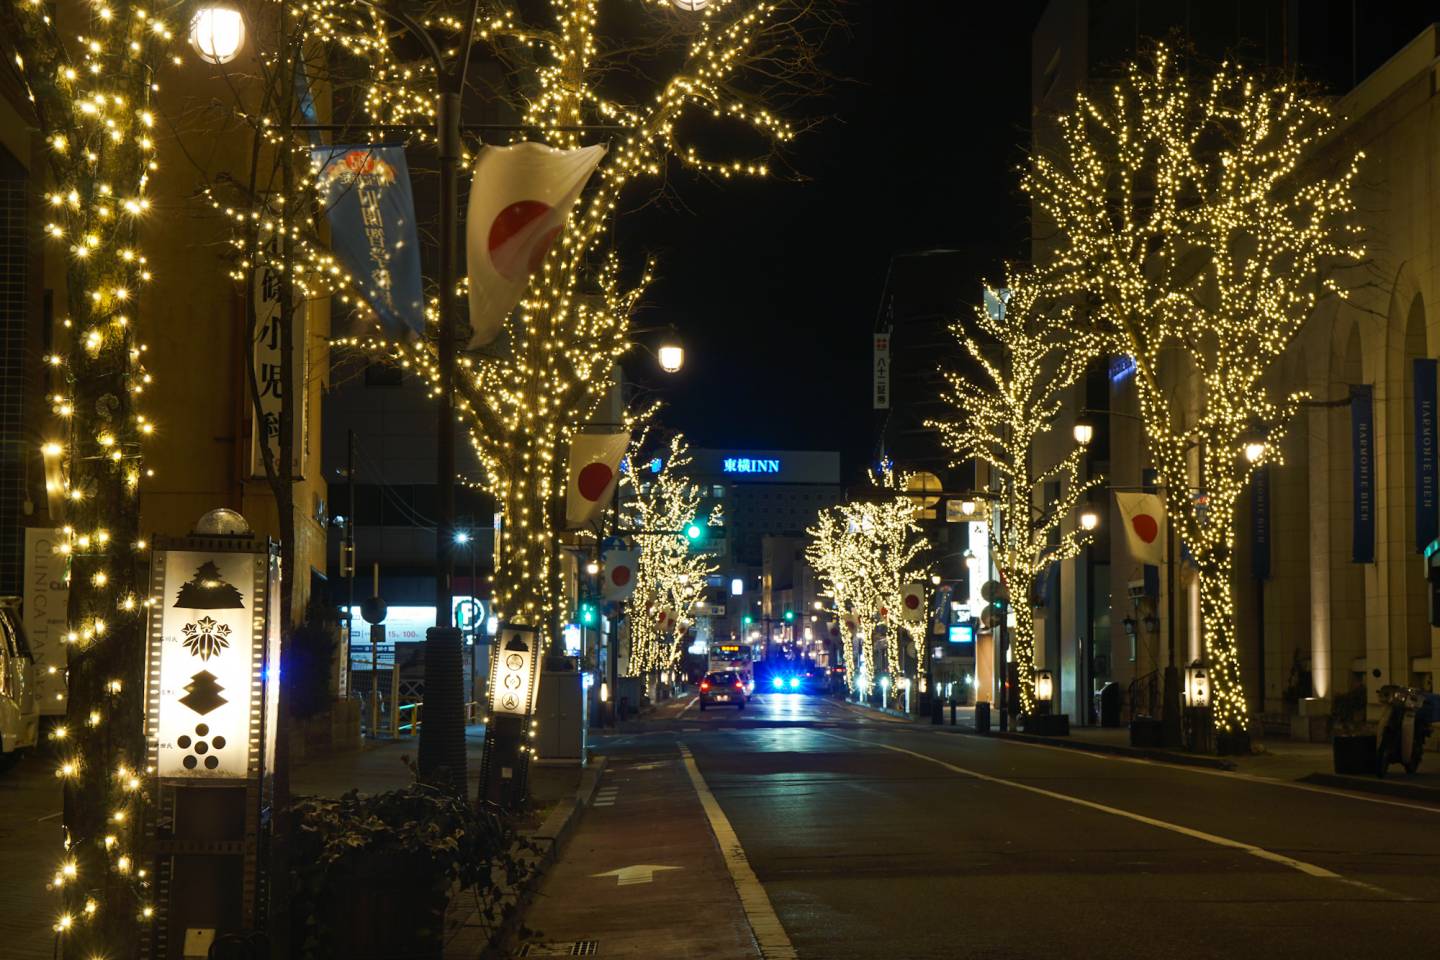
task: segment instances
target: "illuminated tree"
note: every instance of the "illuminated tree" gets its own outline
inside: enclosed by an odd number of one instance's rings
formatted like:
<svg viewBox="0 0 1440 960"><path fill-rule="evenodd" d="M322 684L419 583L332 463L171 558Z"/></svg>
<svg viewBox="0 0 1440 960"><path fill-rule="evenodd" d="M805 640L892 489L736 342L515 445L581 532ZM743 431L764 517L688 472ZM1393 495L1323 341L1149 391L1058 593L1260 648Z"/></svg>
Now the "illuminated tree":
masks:
<svg viewBox="0 0 1440 960"><path fill-rule="evenodd" d="M140 361L146 347L137 340L138 301L152 276L140 243L156 171L153 98L172 39L173 4L94 3L74 8L75 19L58 28L49 3L15 1L0 6L0 45L27 94L44 142L51 179L44 232L65 265L65 291L50 399L58 420L43 452L56 471L63 506L61 552L69 558L69 715L54 731L64 789L63 825L68 843L51 881L65 900L55 928L68 956L137 956L142 925L151 917L149 879L136 861L145 813L141 774L146 764L143 733L144 645L142 586L147 547L139 535L138 489L143 473L140 441L154 429L136 403L149 379Z"/></svg>
<svg viewBox="0 0 1440 960"><path fill-rule="evenodd" d="M724 523L718 506L707 519L699 517L703 489L685 475L693 460L682 434L673 435L658 472L643 474L645 436L642 432L632 443L627 456L630 466L621 486L621 529L639 531L632 535L639 549L634 590L624 605L631 641L628 674L637 677L678 666L682 638L695 620L695 607L703 596L709 576L719 570L713 552L697 549L687 531L691 524L702 522L713 528Z"/></svg>
<svg viewBox="0 0 1440 960"><path fill-rule="evenodd" d="M1012 641L1023 713L1034 710L1034 587L1050 565L1076 556L1092 537L1077 525L1066 530L1066 521L1100 478L1080 479L1084 447L1077 444L1059 460L1041 470L1036 457L1045 438L1050 435L1070 389L1081 381L1087 364L1096 356L1097 338L1074 324L1070 310L1056 311L1040 278L1029 272L1010 272L1005 289L986 289L983 303L976 308L973 328L957 320L949 328L968 356L970 373L946 371L944 400L954 412L951 419L931 421L956 459L986 465L995 488L995 518L988 526L991 556L1010 595L1015 621ZM1049 501L1044 494L1048 485L1059 482L1059 496Z"/></svg>
<svg viewBox="0 0 1440 960"><path fill-rule="evenodd" d="M1333 130L1329 107L1292 82L1271 83L1230 62L1207 68L1162 45L1100 95L1079 95L1074 109L1059 119L1061 143L1054 155L1036 154L1023 181L1041 216L1055 228L1052 262L1071 290L1088 296L1097 329L1109 336L1113 349L1135 358L1137 387L1150 453L1164 488L1168 515L1187 546L1199 572L1202 624L1217 731L1233 734L1245 730L1246 711L1236 647L1233 557L1237 502L1254 467L1278 460L1279 443L1303 395L1280 396L1269 372L1324 294L1344 295L1330 271L1360 258L1351 192L1360 156L1329 168L1313 158L1313 150Z"/></svg>
<svg viewBox="0 0 1440 960"><path fill-rule="evenodd" d="M827 594L833 598L841 615L854 621L861 646L863 665L857 675L853 636L842 637L847 676L852 691L870 696L877 676L875 633L880 625L887 627L886 669L893 678L903 676L902 637L909 637L917 652L917 664L924 665L924 623L913 628L900 620L905 585L923 578L925 572L917 561L927 546L918 525L919 499L904 494L910 476L891 470L871 474L873 490L870 500L856 500L820 510L816 525L806 530L811 539L805 554Z"/></svg>
<svg viewBox="0 0 1440 960"><path fill-rule="evenodd" d="M836 23L825 4L808 0L714 0L698 11L682 11L667 0L646 0L651 33L636 38L603 34L599 0L550 0L549 15L532 24L508 3L484 3L475 39L511 71L514 100L530 137L563 149L608 140L609 150L494 347L464 358L455 401L505 520L496 580L496 607L509 619L548 625L558 616L561 581L555 550L563 499L563 454L574 431L591 415L606 389L612 363L629 348L631 316L651 277L650 267L628 276L612 246L616 214L634 186L663 185L673 163L717 180L768 174L774 148L793 138L793 128L773 112L778 105L813 92L815 47ZM338 38L374 63L374 88L366 107L377 121L393 122L434 113L425 69L404 70L378 21L371 30L357 30L358 15L341 21L326 12ZM438 385L435 344L428 340L406 345L366 338L356 342L420 371ZM731 134L723 140L754 155L708 159L689 138L707 123L719 124ZM431 26L464 29L453 17L436 16Z"/></svg>

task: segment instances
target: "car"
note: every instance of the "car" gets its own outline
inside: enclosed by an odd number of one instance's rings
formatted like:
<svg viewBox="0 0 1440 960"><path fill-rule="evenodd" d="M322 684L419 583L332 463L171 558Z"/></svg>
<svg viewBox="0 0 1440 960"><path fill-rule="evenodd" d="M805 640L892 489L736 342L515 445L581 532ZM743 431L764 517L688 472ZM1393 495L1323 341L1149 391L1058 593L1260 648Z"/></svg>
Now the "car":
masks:
<svg viewBox="0 0 1440 960"><path fill-rule="evenodd" d="M743 678L739 673L731 671L721 671L708 674L699 684L699 707L702 712L712 705L736 706L740 711L744 710L747 697L746 686Z"/></svg>
<svg viewBox="0 0 1440 960"><path fill-rule="evenodd" d="M820 691L828 679L822 675L817 675L817 671L800 666L784 669L777 669L772 672L763 688L772 693L798 693L812 694Z"/></svg>

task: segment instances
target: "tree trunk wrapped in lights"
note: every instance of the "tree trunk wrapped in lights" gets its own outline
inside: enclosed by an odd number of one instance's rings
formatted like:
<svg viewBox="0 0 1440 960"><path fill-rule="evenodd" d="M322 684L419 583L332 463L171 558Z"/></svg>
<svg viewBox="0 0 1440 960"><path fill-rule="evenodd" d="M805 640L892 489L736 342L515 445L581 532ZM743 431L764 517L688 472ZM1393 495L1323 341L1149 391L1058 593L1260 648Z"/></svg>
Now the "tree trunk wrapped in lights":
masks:
<svg viewBox="0 0 1440 960"><path fill-rule="evenodd" d="M64 789L63 823L66 839L50 883L65 899L55 929L66 956L137 956L141 930L151 916L149 879L138 854L145 818L143 708L145 646L143 569L148 553L139 533L138 487L142 476L141 439L154 430L135 402L150 380L140 361L145 348L136 338L137 307L151 275L138 243L155 172L153 85L174 35L163 14L122 2L92 6L83 14L85 41L72 55L51 18L52 5L35 2L8 3L0 14L0 38L30 97L53 179L47 198L45 233L67 265L62 340L50 362L56 374L51 402L58 419L43 452L60 467L62 515L61 552L69 558L68 716L53 732Z"/></svg>
<svg viewBox="0 0 1440 960"><path fill-rule="evenodd" d="M942 398L954 411L953 419L931 422L956 458L985 464L997 489L995 504L998 523L989 524L990 552L1009 593L1015 620L1012 640L1022 712L1034 712L1034 610L1031 600L1035 584L1051 565L1076 556L1090 540L1089 533L1065 523L1099 478L1081 479L1083 447L1077 444L1049 468L1036 469L1037 445L1052 432L1069 389L1082 380L1087 364L1097 355L1097 338L1073 325L1071 310L1056 311L1041 279L1032 272L1011 272L1004 289L986 289L983 303L974 310L976 335L961 322L952 323L951 331L973 362L974 374L945 372L948 388ZM1059 481L1060 496L1047 502L1045 486Z"/></svg>
<svg viewBox="0 0 1440 960"><path fill-rule="evenodd" d="M502 617L547 626L557 621L562 580L553 551L564 494L555 472L574 430L591 416L606 391L611 366L630 346L630 318L650 279L651 267L626 277L612 248L617 207L633 188L646 181L662 185L672 162L715 180L768 175L772 151L795 135L774 110L816 92L815 52L839 19L824 4L810 0L715 0L692 16L667 3L647 2L637 34L613 43L598 31L602 20L598 0L550 0L550 16L533 25L507 3L482 3L475 41L508 68L528 136L560 149L606 140L610 147L494 345L462 359L455 406L484 468L481 484L495 494L504 514L495 602ZM383 23L342 0L321 9L316 19L350 51L371 61L374 84L365 106L372 119L390 123L429 116L434 104L424 93L426 71L407 71L392 49ZM764 156L708 159L684 139L694 117L747 129ZM350 343L390 357L440 383L434 342L405 345L361 337ZM611 75L637 77L637 62L663 80L640 96L632 82L609 83ZM444 14L429 21L433 29L464 29L456 18ZM586 133L585 125L604 126L603 133ZM635 18L626 18L626 31L638 30Z"/></svg>
<svg viewBox="0 0 1440 960"><path fill-rule="evenodd" d="M1145 61L1132 63L1109 91L1079 97L1074 109L1059 119L1061 143L1054 155L1036 154L1023 181L1042 219L1055 228L1053 262L1069 291L1089 297L1095 328L1110 336L1112 349L1132 356L1149 450L1165 492L1168 516L1191 553L1199 573L1204 637L1216 727L1224 735L1245 731L1247 715L1236 648L1233 553L1237 501L1256 466L1278 461L1278 447L1303 395L1280 396L1269 373L1324 294L1345 295L1332 272L1360 260L1352 190L1360 156L1329 168L1311 160L1314 150L1333 130L1330 108L1293 82L1270 82L1231 62L1208 66L1162 45ZM1194 402L1181 399L1181 379Z"/></svg>
<svg viewBox="0 0 1440 960"><path fill-rule="evenodd" d="M862 651L862 668L857 672L852 637L842 635L847 678L851 690L865 697L872 695L877 676L875 630L881 623L887 627L887 670L896 678L902 675L901 647L907 634L923 654L924 635L902 627L899 616L906 584L923 578L924 572L917 560L927 547L918 523L920 500L905 494L910 475L885 470L872 475L873 499L841 504L821 510L814 526L806 530L811 540L805 552L827 595L833 598L842 616L854 619Z"/></svg>

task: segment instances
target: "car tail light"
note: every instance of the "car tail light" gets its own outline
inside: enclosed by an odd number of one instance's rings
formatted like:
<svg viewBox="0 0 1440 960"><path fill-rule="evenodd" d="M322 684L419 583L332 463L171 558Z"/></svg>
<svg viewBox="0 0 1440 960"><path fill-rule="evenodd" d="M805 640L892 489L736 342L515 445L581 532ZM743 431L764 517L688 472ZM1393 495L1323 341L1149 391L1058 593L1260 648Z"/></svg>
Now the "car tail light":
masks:
<svg viewBox="0 0 1440 960"><path fill-rule="evenodd" d="M708 681L702 681L699 686L700 692L705 692L709 690L711 685Z"/></svg>
<svg viewBox="0 0 1440 960"><path fill-rule="evenodd" d="M736 681L734 685L735 689L739 690L743 690L744 685L741 681Z"/></svg>

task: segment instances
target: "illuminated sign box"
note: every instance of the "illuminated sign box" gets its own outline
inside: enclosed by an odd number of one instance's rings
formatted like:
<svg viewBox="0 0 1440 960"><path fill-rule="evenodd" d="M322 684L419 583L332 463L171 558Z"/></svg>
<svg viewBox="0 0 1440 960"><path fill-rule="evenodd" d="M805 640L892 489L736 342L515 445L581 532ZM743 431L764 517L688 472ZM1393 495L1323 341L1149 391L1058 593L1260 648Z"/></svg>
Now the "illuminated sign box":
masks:
<svg viewBox="0 0 1440 960"><path fill-rule="evenodd" d="M949 625L948 634L948 640L950 644L964 645L975 643L974 627L972 623L958 623Z"/></svg>

